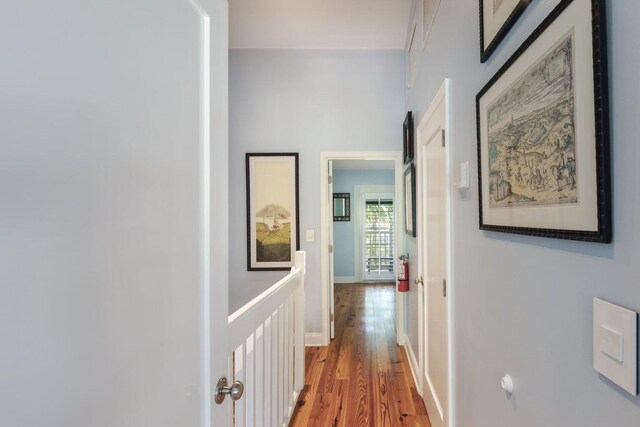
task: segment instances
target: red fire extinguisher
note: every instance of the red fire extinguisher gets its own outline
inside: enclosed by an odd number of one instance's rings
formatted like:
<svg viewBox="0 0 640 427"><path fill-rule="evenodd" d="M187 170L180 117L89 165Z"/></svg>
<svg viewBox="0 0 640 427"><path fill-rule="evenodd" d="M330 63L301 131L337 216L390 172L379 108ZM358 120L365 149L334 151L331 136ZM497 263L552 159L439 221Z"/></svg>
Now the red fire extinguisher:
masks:
<svg viewBox="0 0 640 427"><path fill-rule="evenodd" d="M398 292L409 292L409 273L408 254L406 255L401 255L399 258L397 272L398 270L397 279L397 288Z"/></svg>

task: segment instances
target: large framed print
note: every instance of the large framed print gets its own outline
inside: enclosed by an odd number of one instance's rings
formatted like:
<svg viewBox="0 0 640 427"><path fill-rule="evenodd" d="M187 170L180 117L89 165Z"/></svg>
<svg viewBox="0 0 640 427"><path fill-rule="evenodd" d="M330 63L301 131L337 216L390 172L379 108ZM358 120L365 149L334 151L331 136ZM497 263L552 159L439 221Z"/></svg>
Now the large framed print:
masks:
<svg viewBox="0 0 640 427"><path fill-rule="evenodd" d="M605 5L604 0L563 0L480 92L477 96L477 116L480 210L480 229L576 240L610 243L612 238L611 201Z"/></svg>
<svg viewBox="0 0 640 427"><path fill-rule="evenodd" d="M247 153L246 158L247 224L247 267L249 271L266 270L287 270L294 266L295 253L299 248L299 232L298 161L298 153Z"/></svg>
<svg viewBox="0 0 640 427"><path fill-rule="evenodd" d="M486 62L527 7L532 0L480 0L480 30L481 62Z"/></svg>

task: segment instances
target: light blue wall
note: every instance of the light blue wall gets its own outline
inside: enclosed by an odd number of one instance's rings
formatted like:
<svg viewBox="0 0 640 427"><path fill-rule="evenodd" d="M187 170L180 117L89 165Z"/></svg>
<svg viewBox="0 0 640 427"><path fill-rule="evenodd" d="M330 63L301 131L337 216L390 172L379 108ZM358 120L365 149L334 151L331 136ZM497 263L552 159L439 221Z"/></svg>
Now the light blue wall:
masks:
<svg viewBox="0 0 640 427"><path fill-rule="evenodd" d="M351 193L351 220L347 222L333 222L334 228L334 276L341 277L349 277L355 275L355 265L354 242L355 234L354 201L354 185L393 185L395 181L395 174L394 170L333 170L334 184L334 192L339 193Z"/></svg>
<svg viewBox="0 0 640 427"><path fill-rule="evenodd" d="M320 151L338 151L401 150L401 126L405 114L404 55L402 51L357 51L259 50L231 49L230 54L230 128L229 179L230 185L229 222L230 286L229 295L230 311L235 310L284 276L284 272L247 272L246 264L245 152L299 152L300 215L301 249L307 250L307 332L321 332L320 205ZM316 239L314 243L304 242L305 229L315 229Z"/></svg>
<svg viewBox="0 0 640 427"><path fill-rule="evenodd" d="M408 109L414 110L417 124L445 78L452 78L450 146L454 164L466 161L470 162L471 189L465 194L453 193L454 321L456 425L460 427L540 427L605 426L628 427L640 425L640 398L630 396L599 376L592 368L592 297L601 297L640 311L640 178L639 174L640 88L637 81L640 74L640 25L640 3L636 0L608 0L608 20L614 220L614 244L606 245L530 237L479 231L478 225L478 186L473 177L477 176L475 96L559 1L555 0L535 0L486 65L479 62L478 23L478 2L474 0L442 0L427 46L419 59L419 71L415 87L408 94ZM511 400L507 400L499 385L499 380L506 372L514 376L517 388ZM415 254L415 239L409 239L408 251ZM411 323L417 328L414 309Z"/></svg>

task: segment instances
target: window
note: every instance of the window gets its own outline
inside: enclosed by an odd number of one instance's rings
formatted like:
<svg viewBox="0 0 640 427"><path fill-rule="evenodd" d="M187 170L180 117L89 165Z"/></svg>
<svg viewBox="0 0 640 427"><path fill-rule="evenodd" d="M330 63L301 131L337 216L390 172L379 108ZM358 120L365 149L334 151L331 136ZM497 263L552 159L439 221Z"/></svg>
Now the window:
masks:
<svg viewBox="0 0 640 427"><path fill-rule="evenodd" d="M388 276L393 275L394 269L394 205L392 199L386 199L378 198L376 199L366 199L365 203L364 218L364 272L366 277L370 279L383 278L383 276Z"/></svg>

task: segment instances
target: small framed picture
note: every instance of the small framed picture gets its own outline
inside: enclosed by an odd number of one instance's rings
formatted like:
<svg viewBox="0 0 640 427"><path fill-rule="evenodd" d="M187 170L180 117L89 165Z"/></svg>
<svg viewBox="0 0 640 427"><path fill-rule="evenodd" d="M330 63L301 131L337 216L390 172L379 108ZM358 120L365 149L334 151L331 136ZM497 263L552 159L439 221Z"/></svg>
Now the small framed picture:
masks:
<svg viewBox="0 0 640 427"><path fill-rule="evenodd" d="M298 213L299 209L298 184L298 153L247 153L246 158L247 225L247 269L251 271L256 270L287 270L294 266L295 253L299 248L299 228Z"/></svg>
<svg viewBox="0 0 640 427"><path fill-rule="evenodd" d="M414 156L414 137L413 120L412 113L413 112L409 111L406 116L403 125L403 152L404 164L408 164L413 160Z"/></svg>
<svg viewBox="0 0 640 427"><path fill-rule="evenodd" d="M563 0L480 92L477 96L477 118L480 206L480 229L565 239L610 243L612 236L608 95L605 13L605 2L601 0Z"/></svg>
<svg viewBox="0 0 640 427"><path fill-rule="evenodd" d="M405 204L405 231L408 236L416 237L416 184L415 167L412 163L406 170L404 174Z"/></svg>
<svg viewBox="0 0 640 427"><path fill-rule="evenodd" d="M527 7L532 0L480 0L480 28L481 62L486 62Z"/></svg>

